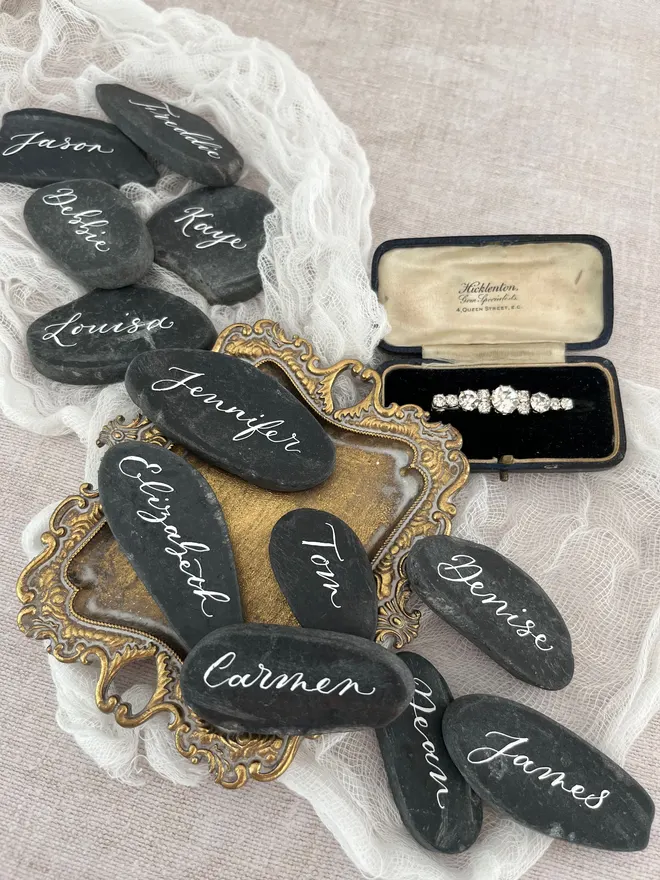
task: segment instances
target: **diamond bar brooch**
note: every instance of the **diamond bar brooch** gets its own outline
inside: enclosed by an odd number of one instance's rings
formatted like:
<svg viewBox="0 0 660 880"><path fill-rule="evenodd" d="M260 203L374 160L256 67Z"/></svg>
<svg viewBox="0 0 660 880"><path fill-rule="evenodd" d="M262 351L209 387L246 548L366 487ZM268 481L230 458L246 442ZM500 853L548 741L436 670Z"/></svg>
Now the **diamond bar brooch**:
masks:
<svg viewBox="0 0 660 880"><path fill-rule="evenodd" d="M517 411L521 414L526 415L532 411L536 413L544 413L550 410L573 410L574 403L572 399L567 397L558 398L550 396L542 392L537 392L533 394L525 390L515 390L512 386L501 385L492 391L485 389L475 390L465 390L456 395L452 394L437 394L432 398L432 409L441 412L445 410L460 409L467 411L475 410L484 414L489 413L493 409L501 414L510 414Z"/></svg>

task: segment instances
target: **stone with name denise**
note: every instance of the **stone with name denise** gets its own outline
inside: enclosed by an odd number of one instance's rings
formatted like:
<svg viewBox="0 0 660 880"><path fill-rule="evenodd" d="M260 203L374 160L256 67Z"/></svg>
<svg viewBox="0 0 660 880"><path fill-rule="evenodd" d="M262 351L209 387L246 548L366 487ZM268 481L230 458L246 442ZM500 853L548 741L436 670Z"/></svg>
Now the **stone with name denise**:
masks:
<svg viewBox="0 0 660 880"><path fill-rule="evenodd" d="M370 639L375 637L377 617L377 602L376 585L369 558L357 535L344 521L330 513L310 508L300 508L285 514L275 525L271 534L269 549L271 567L292 611L302 626L348 633Z"/></svg>
<svg viewBox="0 0 660 880"><path fill-rule="evenodd" d="M229 733L300 735L378 727L393 721L409 704L414 690L412 674L396 655L376 643L349 634L264 624L248 624L227 627L210 634L195 646L186 659L181 676L181 689L184 700L202 719Z"/></svg>
<svg viewBox="0 0 660 880"><path fill-rule="evenodd" d="M146 186L153 186L158 180L158 173L138 147L115 126L103 121L57 112L52 110L31 108L8 112L4 115L0 132L0 181L34 188L73 178L97 179L115 186L136 182Z"/></svg>
<svg viewBox="0 0 660 880"><path fill-rule="evenodd" d="M27 333L27 346L31 361L38 371L49 378L71 384L106 384L123 380L128 365L137 354L154 349L178 347L209 349L213 346L217 335L212 322L202 311L182 298L156 288L131 285L113 290L97 289L40 317L29 326Z"/></svg>
<svg viewBox="0 0 660 880"><path fill-rule="evenodd" d="M96 86L96 97L101 107L112 121L136 144L156 160L181 175L210 186L223 187L234 183L239 177L243 168L243 159L234 146L206 120L173 104L117 84L104 83Z"/></svg>
<svg viewBox="0 0 660 880"><path fill-rule="evenodd" d="M153 261L153 246L145 224L128 199L116 189L102 181L89 179L74 179L52 184L33 193L24 206L24 218L29 232L39 247L67 273L89 287L97 287L105 289L123 287L138 281L151 266Z"/></svg>
<svg viewBox="0 0 660 880"><path fill-rule="evenodd" d="M176 440L210 463L260 487L277 491L292 492L311 488L325 481L335 469L335 448L328 434L310 411L279 382L244 360L224 354L180 349L169 349L142 353L132 361L125 376L126 388L133 401L171 440Z"/></svg>
<svg viewBox="0 0 660 880"><path fill-rule="evenodd" d="M588 846L609 850L634 851L646 848L654 813L654 804L647 792L623 769L583 739L548 717L514 701L494 696L477 694L458 698L448 706L443 719L443 732L446 746L454 762L473 789L487 802L507 813L520 823L552 837Z"/></svg>
<svg viewBox="0 0 660 880"><path fill-rule="evenodd" d="M394 721L376 732L391 790L403 822L415 839L424 847L446 853L462 852L472 845L480 832L482 821L481 801L468 785L447 752L442 735L442 717L453 697L444 679L431 663L417 653L402 651L396 656L407 665L414 677L415 688L413 697L407 709Z"/></svg>
<svg viewBox="0 0 660 880"><path fill-rule="evenodd" d="M203 294L210 303L231 304L252 298L263 288L258 266L258 256L265 242L264 219L274 208L267 197L255 191L238 186L223 189L204 188L193 191L167 204L149 219L148 227L154 243L155 261L183 278L189 285Z"/></svg>
<svg viewBox="0 0 660 880"><path fill-rule="evenodd" d="M101 461L98 478L101 503L112 533L138 575L160 607L186 650L190 650L198 641L219 627L242 622L240 596L232 549L222 509L209 484L199 472L181 456L153 444L136 441L126 441L111 447Z"/></svg>
<svg viewBox="0 0 660 880"><path fill-rule="evenodd" d="M448 536L435 536L421 539L413 545L406 562L411 587L431 609L513 675L526 682L550 690L557 690L566 686L572 679L574 668L570 634L559 612L548 596L534 580L516 565L492 549L477 543Z"/></svg>

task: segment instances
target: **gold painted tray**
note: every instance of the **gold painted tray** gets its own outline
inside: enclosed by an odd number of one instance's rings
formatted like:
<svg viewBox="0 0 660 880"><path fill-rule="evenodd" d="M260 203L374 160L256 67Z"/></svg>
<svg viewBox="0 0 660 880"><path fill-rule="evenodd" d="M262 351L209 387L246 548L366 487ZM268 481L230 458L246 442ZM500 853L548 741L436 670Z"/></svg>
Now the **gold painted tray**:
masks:
<svg viewBox="0 0 660 880"><path fill-rule="evenodd" d="M272 527L285 512L305 505L325 509L348 521L365 545L372 560L378 588L379 608L377 639L389 647L400 648L417 636L419 612L408 608L409 591L402 562L417 536L448 532L455 510L451 498L468 477L468 464L460 450L460 437L451 426L427 422L419 406L382 406L380 375L353 359L322 368L309 343L300 338L288 339L276 323L264 320L253 326L236 324L222 331L213 350L242 357L285 383L321 420L336 446L337 468L325 485L300 493L274 493L248 484L197 459L177 445L171 448L188 458L209 481L223 507L234 550L246 620L297 625L269 567L268 542ZM182 702L179 685L182 657L173 631L112 537L95 490L88 483L58 506L42 539L46 549L25 568L16 587L23 606L17 622L27 636L48 641L48 648L60 662L98 663L97 706L124 727L137 727L160 711L171 714L170 729L178 751L195 763L206 760L217 781L227 788L238 788L250 778L265 781L278 777L290 763L299 744L299 737L226 736L208 727ZM148 702L138 713L117 694L117 675L146 660L155 665L156 685ZM100 446L135 439L172 446L149 420L139 417L128 425L120 416L101 431ZM342 374L366 384L366 395L353 406L335 409L332 389Z"/></svg>

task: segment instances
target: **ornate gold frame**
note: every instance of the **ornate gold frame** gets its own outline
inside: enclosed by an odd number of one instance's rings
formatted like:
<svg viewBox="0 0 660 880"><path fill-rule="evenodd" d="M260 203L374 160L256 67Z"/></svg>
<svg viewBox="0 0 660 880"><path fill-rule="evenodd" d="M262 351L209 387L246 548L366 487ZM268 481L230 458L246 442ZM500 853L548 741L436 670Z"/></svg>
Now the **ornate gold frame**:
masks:
<svg viewBox="0 0 660 880"><path fill-rule="evenodd" d="M210 729L183 703L178 683L181 659L166 641L139 629L91 619L73 608L79 588L70 578L69 569L104 528L105 521L97 493L86 483L77 495L66 498L53 513L48 530L42 537L46 549L28 564L18 580L17 591L23 607L18 617L18 625L28 637L47 640L49 651L61 662L100 663L95 699L101 712L112 713L122 727L137 727L161 711L171 713L170 727L177 750L194 763L206 760L217 781L227 788L241 787L249 778L264 781L274 779L287 769L298 747L299 737L225 736ZM468 478L468 463L460 451L461 438L451 426L428 423L422 410L415 406L381 405L381 375L355 360L346 359L330 367L322 367L309 342L297 337L289 339L273 321L263 320L254 325L234 324L222 331L213 350L250 360L256 367L279 369L302 399L328 425L358 435L394 441L407 449L407 463L402 470L414 472L420 479L420 491L375 551L372 560L378 588L379 616L377 639L390 647L401 648L417 635L420 613L408 607L409 590L404 569L405 557L415 537L449 531L455 508L451 499ZM147 659L156 665L157 683L148 703L137 713L110 690L119 672L134 662ZM98 444L115 444L130 438L171 446L155 426L141 416L127 425L120 416L103 429ZM367 395L353 405L335 409L332 392L340 376L347 374L367 384Z"/></svg>

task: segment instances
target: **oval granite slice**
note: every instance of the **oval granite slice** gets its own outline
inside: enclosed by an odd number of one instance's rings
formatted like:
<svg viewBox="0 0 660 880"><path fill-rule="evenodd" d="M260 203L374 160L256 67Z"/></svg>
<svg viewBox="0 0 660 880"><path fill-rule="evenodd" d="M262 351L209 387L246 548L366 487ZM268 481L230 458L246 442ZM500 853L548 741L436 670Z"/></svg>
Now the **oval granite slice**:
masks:
<svg viewBox="0 0 660 880"><path fill-rule="evenodd" d="M42 187L51 183L74 178L97 179L118 187L132 181L149 187L157 183L158 173L142 152L116 127L104 121L42 109L29 108L5 113L0 131L0 181L19 184L29 187Z"/></svg>
<svg viewBox="0 0 660 880"><path fill-rule="evenodd" d="M587 742L548 717L511 700L481 694L460 697L448 706L443 719L443 730L446 746L453 760L474 790L486 801L507 813L520 823L552 837L607 850L635 851L646 847L654 814L654 805L648 793L623 769Z"/></svg>
<svg viewBox="0 0 660 880"><path fill-rule="evenodd" d="M99 470L99 491L104 513L114 537L140 578L160 607L187 650L218 627L242 622L239 588L231 544L222 509L210 486L200 473L181 456L153 444L128 440L110 448L103 457Z"/></svg>
<svg viewBox="0 0 660 880"><path fill-rule="evenodd" d="M110 185L98 180L80 179L62 181L38 190L29 197L24 208L24 218L30 234L41 249L68 273L89 287L112 288L126 286L140 279L153 264L153 246L145 224L126 197Z"/></svg>
<svg viewBox="0 0 660 880"><path fill-rule="evenodd" d="M481 801L471 789L449 756L442 735L442 717L453 697L444 679L431 663L417 653L404 651L397 654L414 676L415 690L410 704L398 718L376 732L391 790L402 820L414 838L424 847L446 853L462 852L474 843L481 829L482 819Z"/></svg>
<svg viewBox="0 0 660 880"><path fill-rule="evenodd" d="M217 187L222 187L234 183L240 175L243 167L243 159L235 148L216 128L201 117L172 104L118 84L99 84L96 88L96 97L103 110L130 139L158 161L182 175L198 182Z"/></svg>
<svg viewBox="0 0 660 880"><path fill-rule="evenodd" d="M241 359L223 354L179 349L147 352L135 358L126 372L126 387L132 399L169 439L176 440L209 462L261 487L278 491L297 491L310 488L324 482L334 470L335 448L327 433L308 409L277 381Z"/></svg>
<svg viewBox="0 0 660 880"><path fill-rule="evenodd" d="M27 346L31 361L38 371L49 378L71 384L106 384L123 380L128 365L137 354L153 349L182 347L208 349L213 346L217 334L211 321L202 311L182 298L156 288L133 285L112 290L96 289L72 302L56 308L34 321L27 330Z"/></svg>
<svg viewBox="0 0 660 880"><path fill-rule="evenodd" d="M284 515L275 525L271 534L269 549L270 561L276 578L295 616L302 626L348 633L370 639L375 637L378 610L375 580L368 556L357 535L344 521L330 513L310 508L300 508Z"/></svg>
<svg viewBox="0 0 660 880"><path fill-rule="evenodd" d="M380 645L352 635L263 624L225 627L212 633L194 647L184 663L181 678L182 696L190 707L206 721L229 733L294 735L377 727L390 722L405 709L413 694L413 677L404 663Z"/></svg>
<svg viewBox="0 0 660 880"><path fill-rule="evenodd" d="M411 586L430 608L512 674L524 681L549 690L562 689L572 680L574 668L570 634L559 612L547 595L534 580L516 565L492 549L480 544L448 536L435 536L419 540L411 549L406 564Z"/></svg>

